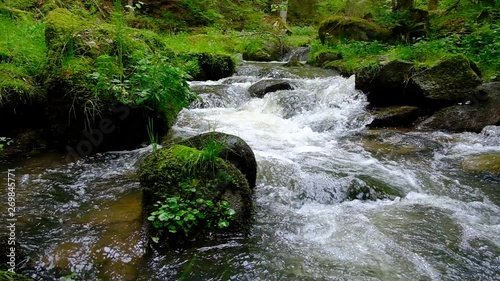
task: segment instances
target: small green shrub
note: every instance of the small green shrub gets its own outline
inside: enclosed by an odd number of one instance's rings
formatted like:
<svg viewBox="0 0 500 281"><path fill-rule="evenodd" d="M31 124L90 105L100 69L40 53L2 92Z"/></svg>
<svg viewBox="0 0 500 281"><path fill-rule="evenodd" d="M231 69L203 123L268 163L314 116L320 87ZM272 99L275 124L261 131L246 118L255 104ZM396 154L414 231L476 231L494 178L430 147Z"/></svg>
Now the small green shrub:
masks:
<svg viewBox="0 0 500 281"><path fill-rule="evenodd" d="M200 197L200 193L196 187L198 183L194 180L190 182L188 181L180 184L180 196L166 198L164 202L158 201L154 206L158 208L150 214L148 219L156 230L159 236L165 231L176 234L180 232L188 237L196 226L202 227L204 226L210 229L217 228L221 229L226 228L230 225L230 221L234 220L236 213L227 201L223 200L215 203L211 200L206 200ZM156 244L159 240L158 236L152 238Z"/></svg>
<svg viewBox="0 0 500 281"><path fill-rule="evenodd" d="M294 26L292 27L291 28L292 32L294 35L298 35L315 36L317 33L317 31L315 27L311 26Z"/></svg>

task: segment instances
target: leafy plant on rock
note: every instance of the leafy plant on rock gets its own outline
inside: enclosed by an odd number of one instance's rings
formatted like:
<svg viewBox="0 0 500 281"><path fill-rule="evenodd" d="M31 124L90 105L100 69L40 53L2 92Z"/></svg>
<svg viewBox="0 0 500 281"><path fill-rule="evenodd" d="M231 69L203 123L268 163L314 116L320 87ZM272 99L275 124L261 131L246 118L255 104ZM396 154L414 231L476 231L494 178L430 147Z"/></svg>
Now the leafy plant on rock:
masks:
<svg viewBox="0 0 500 281"><path fill-rule="evenodd" d="M236 218L236 213L227 201L223 200L216 202L204 199L200 197L200 192L196 187L198 183L195 179L180 184L181 193L180 196L169 197L162 201L158 201L154 206L158 208L150 214L148 218L159 235L152 238L154 242L159 243L159 237L166 231L173 234L184 234L186 237L191 235L193 231L197 226L202 227L206 227L209 229L217 228L222 229L229 227L231 221Z"/></svg>

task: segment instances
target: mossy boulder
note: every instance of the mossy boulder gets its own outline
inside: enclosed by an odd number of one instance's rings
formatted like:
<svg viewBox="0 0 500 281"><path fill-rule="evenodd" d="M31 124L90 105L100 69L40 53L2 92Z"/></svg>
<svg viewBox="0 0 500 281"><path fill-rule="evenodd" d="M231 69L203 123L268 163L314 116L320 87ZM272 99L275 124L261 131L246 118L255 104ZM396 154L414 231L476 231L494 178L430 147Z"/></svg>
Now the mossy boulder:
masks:
<svg viewBox="0 0 500 281"><path fill-rule="evenodd" d="M198 62L199 72L193 75L193 80L198 80L202 81L207 80L217 80L231 76L235 71L235 64L231 56L227 55L206 53L193 53L188 55L188 57L193 58Z"/></svg>
<svg viewBox="0 0 500 281"><path fill-rule="evenodd" d="M254 97L263 98L267 93L274 92L281 90L289 90L293 89L292 85L288 81L276 79L268 79L264 80L261 80L250 86L249 90L248 91L252 97Z"/></svg>
<svg viewBox="0 0 500 281"><path fill-rule="evenodd" d="M320 40L324 44L334 44L340 40L347 39L357 41L371 41L378 40L383 41L390 38L390 32L377 24L361 18L342 16L332 16L321 23L318 31Z"/></svg>
<svg viewBox="0 0 500 281"><path fill-rule="evenodd" d="M489 125L500 125L500 82L491 82L483 85L477 88L474 95L469 96L467 102L462 104L447 107L438 111L430 117L419 124L417 128L423 130L442 130L454 132L465 132L463 131L480 132L485 127Z"/></svg>
<svg viewBox="0 0 500 281"><path fill-rule="evenodd" d="M420 123L417 128L421 130L442 130L452 132L463 132L467 131L472 132L480 132L485 127L489 125L500 125L500 103L496 104L490 102L485 105L458 105L445 108L438 111L431 116Z"/></svg>
<svg viewBox="0 0 500 281"><path fill-rule="evenodd" d="M411 99L406 93L406 86L411 75L414 67L413 63L399 60L395 60L376 67L367 67L356 73L355 80L355 87L363 92L367 95L367 99L371 106L376 107L397 105L412 104Z"/></svg>
<svg viewBox="0 0 500 281"><path fill-rule="evenodd" d="M395 106L391 107L377 110L371 113L374 115L374 120L367 126L371 128L394 127L411 127L420 115L420 108L412 106Z"/></svg>
<svg viewBox="0 0 500 281"><path fill-rule="evenodd" d="M159 246L206 238L210 233L233 232L247 232L250 228L253 221L254 207L251 190L245 177L237 168L227 161L212 154L207 150L200 150L180 145L174 146L154 152L147 157L139 168L139 177L143 192L143 216L149 218L159 207L158 202L171 204L174 199L179 212L190 212L196 215L196 220L186 219L182 224L189 228L182 233L162 226L158 226L158 222L147 221L147 229L151 237L159 237ZM217 224L217 220L225 215L222 211L214 214L213 208L207 205L208 200L212 206L229 206L234 212L231 218L227 218L229 225ZM179 217L174 216L170 219L174 220Z"/></svg>
<svg viewBox="0 0 500 281"><path fill-rule="evenodd" d="M249 61L280 61L284 54L288 51L288 47L281 40L278 36L268 36L260 38L262 37L252 39L245 47L243 54L243 59Z"/></svg>
<svg viewBox="0 0 500 281"><path fill-rule="evenodd" d="M49 142L52 147L59 148L68 146L80 156L84 156L101 151L127 149L133 149L148 139L146 130L149 120L153 120L155 133L164 134L175 121L178 113L182 107L188 104L188 86L182 73L173 68L170 61L174 56L158 35L151 31L129 28L118 23L114 25L95 21L90 21L65 9L58 8L51 11L47 16L45 29L48 63L44 82L48 102Z"/></svg>
<svg viewBox="0 0 500 281"><path fill-rule="evenodd" d="M183 145L201 150L205 149L211 142L216 142L223 145L217 156L227 161L228 161L241 171L245 176L249 185L250 189L254 189L256 184L257 164L254 153L249 145L244 140L239 137L232 135L219 132L211 132L198 135L178 143L179 145Z"/></svg>
<svg viewBox="0 0 500 281"><path fill-rule="evenodd" d="M439 63L435 66L427 69L416 72L412 75L408 81L407 91L414 99L418 99L422 104L426 104L435 108L440 108L451 105L456 103L465 101L474 95L476 87L482 84L482 80L474 70L470 61L462 55L458 55L444 60Z"/></svg>
<svg viewBox="0 0 500 281"><path fill-rule="evenodd" d="M330 62L340 60L343 58L342 54L333 51L323 50L312 55L308 61L309 64L314 66L321 67Z"/></svg>

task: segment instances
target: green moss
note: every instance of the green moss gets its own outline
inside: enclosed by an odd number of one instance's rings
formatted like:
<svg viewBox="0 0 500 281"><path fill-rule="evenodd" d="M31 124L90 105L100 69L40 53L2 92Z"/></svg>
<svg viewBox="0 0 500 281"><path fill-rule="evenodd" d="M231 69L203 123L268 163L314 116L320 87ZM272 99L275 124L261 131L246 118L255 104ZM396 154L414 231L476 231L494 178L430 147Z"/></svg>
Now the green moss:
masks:
<svg viewBox="0 0 500 281"><path fill-rule="evenodd" d="M279 61L283 55L288 49L285 43L280 36L269 34L265 34L260 36L248 38L244 45L243 57L245 60L264 61Z"/></svg>
<svg viewBox="0 0 500 281"><path fill-rule="evenodd" d="M215 152L208 148L200 150L180 145L175 145L167 149L158 150L147 157L139 169L139 178L143 188L144 212L148 217L155 208L152 204L171 198L179 197L181 201L192 202L198 199L211 200L216 204L224 200L229 202L231 208L236 211L235 221L231 223L230 230L248 230L253 217L253 209L252 194L245 177L236 167L216 156ZM217 229L205 228L201 225L198 232L193 232L195 236L208 231L217 231ZM185 193L186 185L197 191L195 196L192 192Z"/></svg>
<svg viewBox="0 0 500 281"><path fill-rule="evenodd" d="M36 0L4 0L3 3L8 7L14 8L22 10L27 10L36 6L38 1Z"/></svg>
<svg viewBox="0 0 500 281"><path fill-rule="evenodd" d="M333 16L321 22L319 29L319 37L322 43L335 43L342 39L347 39L363 41L382 40L388 39L390 35L390 32L377 24L360 18L341 16Z"/></svg>
<svg viewBox="0 0 500 281"><path fill-rule="evenodd" d="M336 51L330 50L320 50L318 51L317 51L311 55L308 61L309 64L320 67L326 64L326 63L342 59L343 58L342 54Z"/></svg>
<svg viewBox="0 0 500 281"><path fill-rule="evenodd" d="M40 92L31 78L27 73L24 68L10 64L4 63L0 63L0 106L8 104L27 103L35 99L40 98Z"/></svg>
<svg viewBox="0 0 500 281"><path fill-rule="evenodd" d="M81 36L85 36L84 31L92 29L93 25L65 9L59 8L52 11L48 14L46 19L45 38L46 44L48 48L48 55L50 63L55 66L59 66L65 57L72 57L79 53L85 53L86 51L82 43ZM83 51L79 49L83 47Z"/></svg>
<svg viewBox="0 0 500 281"><path fill-rule="evenodd" d="M191 59L196 61L198 66L196 69L198 71L195 73L190 73L194 80L218 80L230 76L234 73L236 64L231 56L227 55L206 53L191 53L184 56L187 60Z"/></svg>
<svg viewBox="0 0 500 281"><path fill-rule="evenodd" d="M46 49L44 37L44 29L45 27L43 23L37 22L32 19L13 19L4 15L0 15L0 30L9 31L4 33L0 37L0 62L9 62L21 66L32 76L36 76L41 73L41 69L45 63L46 59Z"/></svg>
<svg viewBox="0 0 500 281"><path fill-rule="evenodd" d="M378 57L372 56L370 57L363 57L347 59L338 60L325 63L323 67L327 69L334 69L339 71L343 74L350 75L354 74L366 68L379 67L379 62Z"/></svg>

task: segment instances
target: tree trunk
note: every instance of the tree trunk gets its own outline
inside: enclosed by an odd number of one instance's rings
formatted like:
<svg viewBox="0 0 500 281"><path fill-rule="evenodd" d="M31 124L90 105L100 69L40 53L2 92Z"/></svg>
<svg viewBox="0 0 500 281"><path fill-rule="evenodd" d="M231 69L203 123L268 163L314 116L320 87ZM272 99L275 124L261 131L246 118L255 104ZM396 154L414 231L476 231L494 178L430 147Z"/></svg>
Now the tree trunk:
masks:
<svg viewBox="0 0 500 281"><path fill-rule="evenodd" d="M438 7L438 0L429 0L428 3L428 11L433 11L437 9Z"/></svg>
<svg viewBox="0 0 500 281"><path fill-rule="evenodd" d="M133 0L128 0L127 4L129 7L129 11L132 15L134 12Z"/></svg>
<svg viewBox="0 0 500 281"><path fill-rule="evenodd" d="M286 23L287 19L288 5L288 0L283 0L281 6L280 12L280 16L284 23Z"/></svg>

